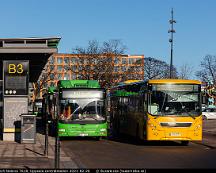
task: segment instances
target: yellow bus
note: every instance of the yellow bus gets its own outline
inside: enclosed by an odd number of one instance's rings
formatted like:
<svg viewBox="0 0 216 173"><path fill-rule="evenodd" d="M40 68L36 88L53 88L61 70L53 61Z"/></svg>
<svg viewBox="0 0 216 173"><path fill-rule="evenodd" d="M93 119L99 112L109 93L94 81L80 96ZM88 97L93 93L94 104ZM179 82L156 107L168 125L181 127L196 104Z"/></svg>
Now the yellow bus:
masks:
<svg viewBox="0 0 216 173"><path fill-rule="evenodd" d="M122 133L130 135L143 140L175 140L181 141L182 145L188 145L189 141L198 141L202 140L202 123L201 100L201 82L197 80L164 79L158 79L156 80L124 82L114 87L110 89L110 99L111 105L110 112L112 128L115 134L120 134Z"/></svg>

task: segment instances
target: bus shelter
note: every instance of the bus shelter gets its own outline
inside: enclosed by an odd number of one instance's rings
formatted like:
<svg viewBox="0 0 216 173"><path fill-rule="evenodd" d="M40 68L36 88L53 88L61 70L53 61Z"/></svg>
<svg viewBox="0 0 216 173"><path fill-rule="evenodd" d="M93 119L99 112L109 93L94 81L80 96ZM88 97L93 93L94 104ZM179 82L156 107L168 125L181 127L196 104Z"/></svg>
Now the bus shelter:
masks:
<svg viewBox="0 0 216 173"><path fill-rule="evenodd" d="M0 38L0 68L4 70L0 70L0 75L1 85L0 90L1 98L0 102L2 102L0 110L0 117L1 121L0 125L3 136L3 140L10 141L14 141L19 135L21 122L20 121L20 115L28 113L29 93L29 83L37 82L39 77L45 66L49 58L53 53L57 53L58 51L57 47L61 38L59 37L47 37L45 38L34 37L30 38Z"/></svg>

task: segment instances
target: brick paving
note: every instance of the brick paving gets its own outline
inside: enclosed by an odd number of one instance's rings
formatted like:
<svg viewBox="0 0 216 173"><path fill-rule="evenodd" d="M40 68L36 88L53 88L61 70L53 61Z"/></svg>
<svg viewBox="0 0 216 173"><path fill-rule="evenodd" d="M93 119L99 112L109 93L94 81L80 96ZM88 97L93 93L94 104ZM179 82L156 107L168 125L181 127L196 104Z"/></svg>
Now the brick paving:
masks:
<svg viewBox="0 0 216 173"><path fill-rule="evenodd" d="M216 148L216 120L203 120L203 140L200 142L195 142L206 146L207 146L211 148Z"/></svg>
<svg viewBox="0 0 216 173"><path fill-rule="evenodd" d="M55 148L55 138L49 136L48 155L49 156L44 156L44 135L37 133L36 139L36 143L34 144L21 144L16 142L0 141L0 168L8 168L29 169L27 168L33 169L46 168L50 169L54 168ZM67 156L63 150L61 148L60 153L60 168L68 168L72 169L74 168L78 168L75 162L71 160L71 158Z"/></svg>

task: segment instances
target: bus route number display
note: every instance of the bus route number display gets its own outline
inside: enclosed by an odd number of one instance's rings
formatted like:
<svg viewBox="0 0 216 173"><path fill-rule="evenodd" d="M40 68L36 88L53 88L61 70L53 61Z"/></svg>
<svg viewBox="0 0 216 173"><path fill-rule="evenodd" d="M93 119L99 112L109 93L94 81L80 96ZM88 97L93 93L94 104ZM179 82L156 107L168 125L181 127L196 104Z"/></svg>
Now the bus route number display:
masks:
<svg viewBox="0 0 216 173"><path fill-rule="evenodd" d="M4 61L4 95L24 95L28 95L29 73L29 61L22 61L14 60L16 61L11 60L9 61Z"/></svg>

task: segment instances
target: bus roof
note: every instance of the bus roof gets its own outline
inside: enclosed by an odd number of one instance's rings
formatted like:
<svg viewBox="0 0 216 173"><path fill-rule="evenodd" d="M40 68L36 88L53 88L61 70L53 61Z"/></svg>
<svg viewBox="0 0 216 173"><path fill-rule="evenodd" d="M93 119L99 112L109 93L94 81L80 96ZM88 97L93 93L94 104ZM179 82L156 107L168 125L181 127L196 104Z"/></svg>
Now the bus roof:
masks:
<svg viewBox="0 0 216 173"><path fill-rule="evenodd" d="M179 79L151 79L153 80L149 80L148 83L151 84L161 84L165 83L178 84L202 84L202 82L197 80L193 80Z"/></svg>
<svg viewBox="0 0 216 173"><path fill-rule="evenodd" d="M142 80L128 80L120 83L125 84L127 84L139 82Z"/></svg>
<svg viewBox="0 0 216 173"><path fill-rule="evenodd" d="M58 87L63 88L100 88L100 86L98 82L99 81L93 80L60 80L58 83Z"/></svg>
<svg viewBox="0 0 216 173"><path fill-rule="evenodd" d="M133 85L142 85L146 83L153 84L202 84L202 82L198 80L194 80L180 79L152 79L150 80L130 80L118 83L116 86L112 87L112 89L113 89L121 87Z"/></svg>

